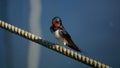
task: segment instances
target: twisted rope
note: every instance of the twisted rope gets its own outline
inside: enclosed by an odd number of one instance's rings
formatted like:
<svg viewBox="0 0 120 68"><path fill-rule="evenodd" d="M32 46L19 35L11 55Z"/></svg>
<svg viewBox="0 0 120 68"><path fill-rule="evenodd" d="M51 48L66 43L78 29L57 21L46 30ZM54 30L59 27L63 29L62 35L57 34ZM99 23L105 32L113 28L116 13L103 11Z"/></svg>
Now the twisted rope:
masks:
<svg viewBox="0 0 120 68"><path fill-rule="evenodd" d="M30 33L21 29L10 24L6 23L5 22L0 20L0 27L9 31L23 37L37 43L42 45L45 46L45 47L53 50L64 55L74 59L75 60L76 60L90 66L96 68L113 68L100 62L92 59L83 55L80 54L71 50L65 48L61 46L51 42L45 40L40 37Z"/></svg>

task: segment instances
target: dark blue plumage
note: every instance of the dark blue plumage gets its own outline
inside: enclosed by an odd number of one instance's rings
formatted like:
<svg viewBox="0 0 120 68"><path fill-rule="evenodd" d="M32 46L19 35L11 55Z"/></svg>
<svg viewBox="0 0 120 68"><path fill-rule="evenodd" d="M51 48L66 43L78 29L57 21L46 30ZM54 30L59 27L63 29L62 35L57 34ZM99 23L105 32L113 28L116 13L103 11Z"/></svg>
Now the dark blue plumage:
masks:
<svg viewBox="0 0 120 68"><path fill-rule="evenodd" d="M50 27L50 31L53 33L57 40L61 42L65 45L77 51L82 52L80 50L72 40L71 36L70 36L63 26L62 24L62 20L58 17L54 17L52 20L52 26Z"/></svg>

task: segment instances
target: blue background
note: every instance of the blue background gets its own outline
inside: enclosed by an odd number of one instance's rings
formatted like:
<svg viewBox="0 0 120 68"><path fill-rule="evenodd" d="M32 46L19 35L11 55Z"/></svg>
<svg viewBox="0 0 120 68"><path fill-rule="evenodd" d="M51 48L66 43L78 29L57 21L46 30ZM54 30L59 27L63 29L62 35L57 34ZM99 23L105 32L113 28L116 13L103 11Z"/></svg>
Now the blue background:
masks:
<svg viewBox="0 0 120 68"><path fill-rule="evenodd" d="M43 38L52 42L58 42L51 33L49 29L49 28L51 24L51 20L54 16L58 16L61 17L64 26L69 33L72 37L74 41L77 45L80 48L86 53L88 53L85 55L94 59L109 65L113 67L114 68L119 68L120 66L120 39L120 0L58 0L41 0L42 8L41 22L42 36ZM27 68L27 59L29 44L28 40L25 39L9 32L0 28L0 68ZM21 28L27 31L29 31L29 16L31 7L30 6L30 1L28 0L0 0L0 20L2 20ZM37 68L75 68L79 67L84 68L88 68L90 67L86 65L78 62L72 59L57 53L44 47L41 47L41 58L39 61L39 67Z"/></svg>

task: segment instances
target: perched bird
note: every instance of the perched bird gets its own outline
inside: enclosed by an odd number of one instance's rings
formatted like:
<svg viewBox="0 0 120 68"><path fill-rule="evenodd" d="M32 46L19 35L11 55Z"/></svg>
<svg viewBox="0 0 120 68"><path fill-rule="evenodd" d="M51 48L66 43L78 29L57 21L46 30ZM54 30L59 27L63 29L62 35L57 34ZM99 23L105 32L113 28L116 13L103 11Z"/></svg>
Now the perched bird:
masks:
<svg viewBox="0 0 120 68"><path fill-rule="evenodd" d="M81 51L72 40L72 38L71 37L65 29L63 25L62 24L62 19L61 21L60 17L57 17L57 16L52 19L52 24L50 28L51 33L53 33L57 40L61 42L65 45L77 51L81 52Z"/></svg>

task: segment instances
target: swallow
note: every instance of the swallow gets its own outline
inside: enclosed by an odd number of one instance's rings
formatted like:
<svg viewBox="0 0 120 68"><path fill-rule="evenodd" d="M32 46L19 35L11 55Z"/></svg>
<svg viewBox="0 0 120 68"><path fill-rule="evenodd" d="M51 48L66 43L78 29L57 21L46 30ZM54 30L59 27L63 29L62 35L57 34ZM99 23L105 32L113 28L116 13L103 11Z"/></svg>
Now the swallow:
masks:
<svg viewBox="0 0 120 68"><path fill-rule="evenodd" d="M72 38L71 37L65 29L62 23L62 22L61 18L56 16L56 18L55 16L52 20L52 24L50 28L51 33L54 35L57 40L61 42L65 45L77 51L81 52L81 51L72 40Z"/></svg>

